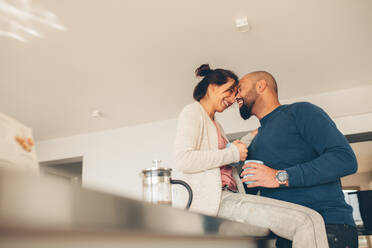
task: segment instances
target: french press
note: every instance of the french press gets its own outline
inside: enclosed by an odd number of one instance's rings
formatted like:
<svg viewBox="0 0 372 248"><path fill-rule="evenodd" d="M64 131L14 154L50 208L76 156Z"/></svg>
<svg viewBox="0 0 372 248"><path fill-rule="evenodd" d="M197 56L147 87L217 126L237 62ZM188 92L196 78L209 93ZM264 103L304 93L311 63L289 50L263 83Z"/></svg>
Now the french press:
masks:
<svg viewBox="0 0 372 248"><path fill-rule="evenodd" d="M171 177L172 168L163 168L159 167L161 160L153 160L153 167L146 169L142 171L143 177L143 200L157 204L164 205L172 206L172 195L171 184L179 184L185 187L189 194L189 198L187 203L186 210L190 208L192 201L193 195L191 187L185 182L181 180L173 180Z"/></svg>

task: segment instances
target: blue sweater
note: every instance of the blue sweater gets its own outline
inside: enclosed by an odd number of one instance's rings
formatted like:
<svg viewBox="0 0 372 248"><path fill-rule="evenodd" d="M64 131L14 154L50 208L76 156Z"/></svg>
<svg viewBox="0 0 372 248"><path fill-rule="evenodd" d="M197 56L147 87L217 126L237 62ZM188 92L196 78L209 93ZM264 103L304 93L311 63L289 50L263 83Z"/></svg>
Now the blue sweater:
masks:
<svg viewBox="0 0 372 248"><path fill-rule="evenodd" d="M339 178L357 172L357 160L348 142L330 118L321 108L306 102L301 102L292 104L280 106L260 120L261 125L258 134L249 146L248 158L263 161L265 165L275 169L285 169L289 176L289 187L272 189L266 188L259 188L261 195L302 205L314 209L322 215L326 224L347 224L355 226L352 214L352 208L345 202Z"/></svg>

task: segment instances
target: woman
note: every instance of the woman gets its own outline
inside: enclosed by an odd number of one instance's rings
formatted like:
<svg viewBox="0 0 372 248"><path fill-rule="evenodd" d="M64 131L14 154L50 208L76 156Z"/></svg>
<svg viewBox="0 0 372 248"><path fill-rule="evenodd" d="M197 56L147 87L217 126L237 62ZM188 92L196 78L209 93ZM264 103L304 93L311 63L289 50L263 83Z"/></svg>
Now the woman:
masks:
<svg viewBox="0 0 372 248"><path fill-rule="evenodd" d="M241 221L255 226L268 228L277 235L287 239L293 240L293 247L315 247L319 248L328 246L323 219L318 213L308 208L286 202L258 196L245 194L243 186L235 168L228 165L245 160L247 152L247 145L238 140L233 142L230 146L226 147L227 139L222 128L215 119L215 112L222 112L234 103L238 78L233 72L222 69L211 70L209 65L203 64L196 71L196 75L203 78L194 89L193 95L196 102L186 106L180 113L175 142L175 167L183 173L183 177L192 187L194 194L191 210L206 214L228 218L237 221ZM249 142L253 138L252 134L250 138L244 139Z"/></svg>

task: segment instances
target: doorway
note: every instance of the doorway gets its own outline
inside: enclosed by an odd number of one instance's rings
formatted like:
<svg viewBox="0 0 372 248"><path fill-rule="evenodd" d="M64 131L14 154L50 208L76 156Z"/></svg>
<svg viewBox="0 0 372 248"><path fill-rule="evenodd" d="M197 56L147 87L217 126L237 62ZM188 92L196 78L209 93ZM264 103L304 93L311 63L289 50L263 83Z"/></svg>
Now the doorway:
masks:
<svg viewBox="0 0 372 248"><path fill-rule="evenodd" d="M51 177L58 179L56 180L66 181L72 184L82 185L83 161L83 157L73 157L75 158L70 158L58 160L43 162L40 163L40 170L41 174Z"/></svg>

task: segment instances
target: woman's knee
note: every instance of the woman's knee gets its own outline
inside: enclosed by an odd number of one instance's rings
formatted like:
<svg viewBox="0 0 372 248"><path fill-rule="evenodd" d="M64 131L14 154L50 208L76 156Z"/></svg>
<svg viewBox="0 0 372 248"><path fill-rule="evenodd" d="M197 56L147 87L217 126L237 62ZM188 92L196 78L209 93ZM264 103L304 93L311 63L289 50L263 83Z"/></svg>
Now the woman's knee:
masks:
<svg viewBox="0 0 372 248"><path fill-rule="evenodd" d="M308 212L309 218L310 218L315 222L317 223L324 224L324 222L323 218L317 211L310 209L309 214Z"/></svg>
<svg viewBox="0 0 372 248"><path fill-rule="evenodd" d="M321 230L322 225L324 228L324 221L322 216L317 212L313 210L309 211L307 211L306 216L306 218L304 222L304 226L307 226L308 228L312 228L316 230Z"/></svg>

